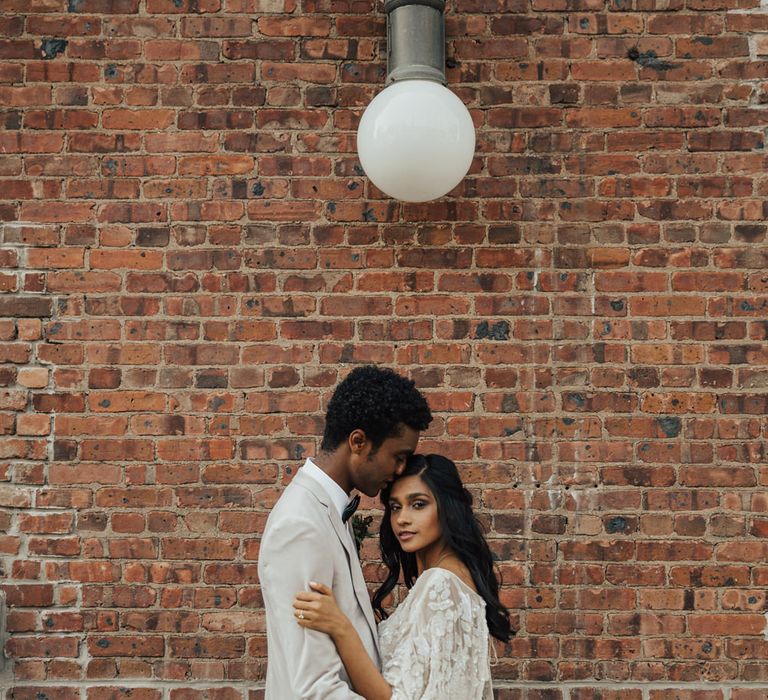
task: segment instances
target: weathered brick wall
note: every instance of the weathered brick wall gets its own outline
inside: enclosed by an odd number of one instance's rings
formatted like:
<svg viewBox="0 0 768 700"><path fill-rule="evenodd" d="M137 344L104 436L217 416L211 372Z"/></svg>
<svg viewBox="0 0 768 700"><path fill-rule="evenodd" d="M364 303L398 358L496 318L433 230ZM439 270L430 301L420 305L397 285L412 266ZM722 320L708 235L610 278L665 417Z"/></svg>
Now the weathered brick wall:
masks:
<svg viewBox="0 0 768 700"><path fill-rule="evenodd" d="M0 684L15 700L243 700L260 698L266 640L255 564L266 512L302 457L317 450L323 403L347 368L362 361L394 365L418 380L438 416L422 447L457 459L481 506L505 579L504 595L521 630L495 667L501 698L561 700L764 700L768 695L768 468L766 460L768 361L765 126L768 122L768 12L753 0L458 0L448 11L449 81L471 110L478 129L477 157L470 175L450 198L430 204L400 204L381 197L363 177L353 146L359 113L383 83L384 19L371 0L4 0L0 2L1 179L0 368L0 572L9 607L7 661Z"/></svg>

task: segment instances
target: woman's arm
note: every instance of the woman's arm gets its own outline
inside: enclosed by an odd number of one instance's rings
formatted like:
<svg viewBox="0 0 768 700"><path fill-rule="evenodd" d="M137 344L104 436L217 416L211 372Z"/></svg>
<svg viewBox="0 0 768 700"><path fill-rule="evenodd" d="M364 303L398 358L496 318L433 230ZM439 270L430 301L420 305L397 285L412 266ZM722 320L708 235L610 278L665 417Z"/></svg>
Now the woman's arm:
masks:
<svg viewBox="0 0 768 700"><path fill-rule="evenodd" d="M333 597L331 589L321 583L309 582L313 592L299 592L294 601L294 611L298 624L304 627L329 634L334 642L355 691L367 700L391 700L391 689L367 653L357 632L349 620L339 609Z"/></svg>

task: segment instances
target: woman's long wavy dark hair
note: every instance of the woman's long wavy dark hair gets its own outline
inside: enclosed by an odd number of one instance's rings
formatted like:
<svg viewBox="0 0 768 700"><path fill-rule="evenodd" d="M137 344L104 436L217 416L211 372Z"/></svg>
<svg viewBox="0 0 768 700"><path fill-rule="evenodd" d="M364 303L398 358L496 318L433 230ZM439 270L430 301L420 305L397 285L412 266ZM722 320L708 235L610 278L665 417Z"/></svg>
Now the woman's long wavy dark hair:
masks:
<svg viewBox="0 0 768 700"><path fill-rule="evenodd" d="M409 458L401 478L407 476L419 476L429 488L436 499L439 521L445 544L456 554L468 569L478 592L486 602L486 619L490 634L506 643L514 633L511 627L509 613L499 599L499 585L490 548L484 538L481 527L472 510L472 496L462 483L456 465L451 460L436 454L422 455L416 454ZM410 589L414 584L418 575L416 555L402 550L392 528L390 503L391 485L381 492L384 511L380 532L380 547L382 560L389 570L387 578L373 596L373 606L383 619L388 617L382 606L383 601L396 585L402 569L405 585Z"/></svg>

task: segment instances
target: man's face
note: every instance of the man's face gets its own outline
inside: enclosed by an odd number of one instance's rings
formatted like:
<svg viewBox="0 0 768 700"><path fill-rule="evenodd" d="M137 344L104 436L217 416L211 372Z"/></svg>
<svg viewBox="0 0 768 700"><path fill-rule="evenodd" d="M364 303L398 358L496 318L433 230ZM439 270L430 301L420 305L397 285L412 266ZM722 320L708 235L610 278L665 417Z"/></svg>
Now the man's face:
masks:
<svg viewBox="0 0 768 700"><path fill-rule="evenodd" d="M350 475L353 487L368 496L376 496L386 485L403 472L407 458L415 452L420 432L405 425L401 425L400 434L384 440L378 449L374 451L370 440L365 438L363 444L358 444L359 450L353 452L350 468Z"/></svg>

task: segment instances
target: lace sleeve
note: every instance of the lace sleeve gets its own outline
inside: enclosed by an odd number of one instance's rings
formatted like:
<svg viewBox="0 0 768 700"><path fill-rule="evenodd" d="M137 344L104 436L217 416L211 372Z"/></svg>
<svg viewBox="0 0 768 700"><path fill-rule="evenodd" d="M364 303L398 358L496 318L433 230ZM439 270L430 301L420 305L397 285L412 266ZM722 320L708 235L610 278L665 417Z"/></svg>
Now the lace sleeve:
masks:
<svg viewBox="0 0 768 700"><path fill-rule="evenodd" d="M492 697L489 661L489 640L483 601L466 587L456 576L442 569L431 569L424 573L409 595L408 614L404 629L400 629L400 642L384 669L384 676L392 688L392 700L483 700Z"/></svg>

